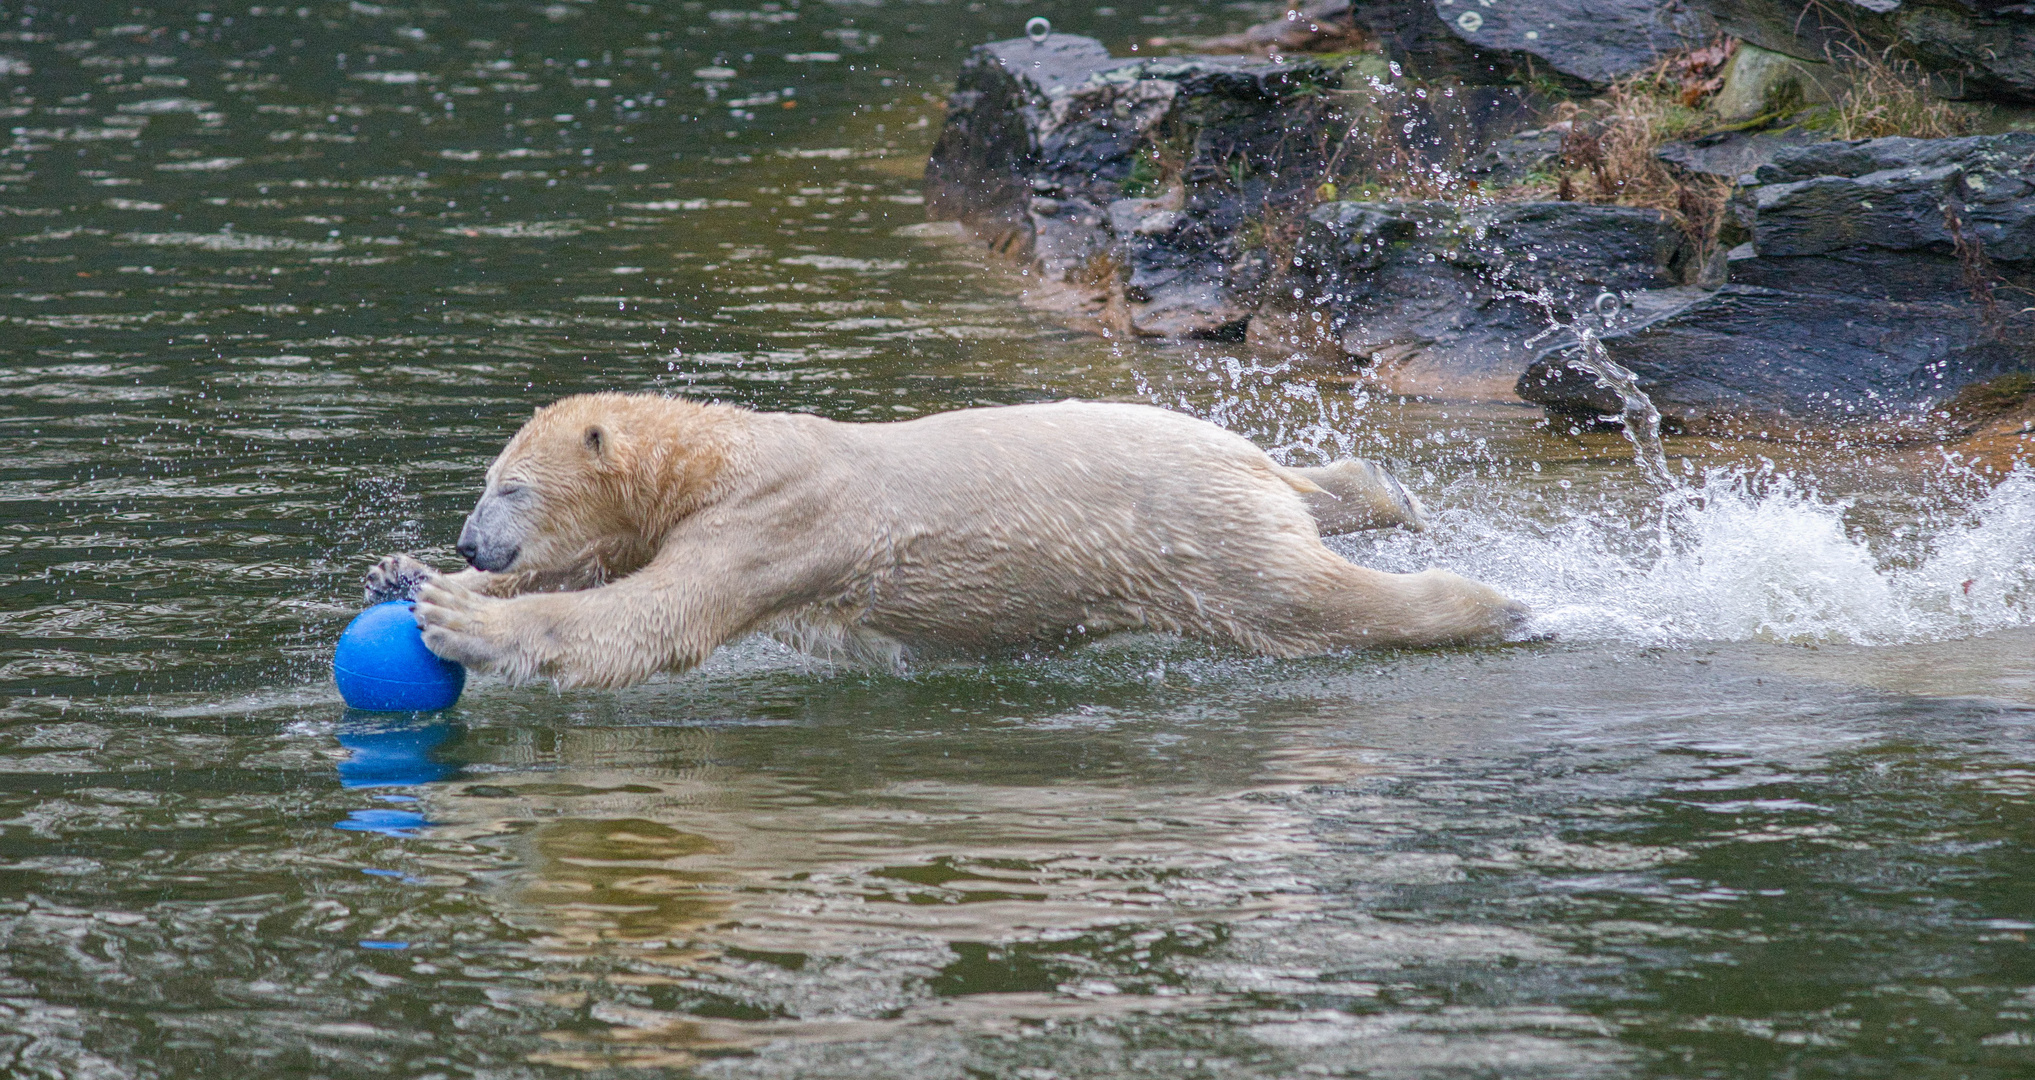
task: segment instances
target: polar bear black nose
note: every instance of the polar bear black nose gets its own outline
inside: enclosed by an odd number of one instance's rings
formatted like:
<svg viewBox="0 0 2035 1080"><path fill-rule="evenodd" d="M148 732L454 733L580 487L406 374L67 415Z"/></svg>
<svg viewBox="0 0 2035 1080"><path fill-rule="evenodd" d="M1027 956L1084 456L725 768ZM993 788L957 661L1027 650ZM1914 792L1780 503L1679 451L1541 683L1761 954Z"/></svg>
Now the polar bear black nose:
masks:
<svg viewBox="0 0 2035 1080"><path fill-rule="evenodd" d="M470 539L462 538L455 546L455 550L462 558L471 563L477 559L479 551L477 543Z"/></svg>

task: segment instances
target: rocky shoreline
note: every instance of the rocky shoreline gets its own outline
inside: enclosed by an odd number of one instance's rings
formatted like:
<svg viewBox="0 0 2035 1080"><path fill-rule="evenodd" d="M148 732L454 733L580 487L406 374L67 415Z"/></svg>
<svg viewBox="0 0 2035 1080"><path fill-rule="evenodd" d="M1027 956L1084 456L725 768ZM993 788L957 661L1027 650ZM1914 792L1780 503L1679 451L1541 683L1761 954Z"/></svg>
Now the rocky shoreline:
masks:
<svg viewBox="0 0 2035 1080"><path fill-rule="evenodd" d="M1820 22L1783 41L1766 4L1637 2L1585 17L1558 4L1511 24L1497 6L1448 22L1454 3L1431 4L1325 4L1202 46L1226 52L1118 58L1093 39L1061 35L980 45L964 64L925 177L929 217L956 221L1031 277L1026 300L1085 330L1111 335L1228 340L1346 370L1391 391L1533 401L1564 415L1616 414L1616 397L1566 361L1581 332L1597 336L1679 427L1867 422L1937 432L1961 422L1947 406L1964 387L2010 382L2035 369L2035 109L2035 17L2004 8L1970 34L2030 35L2022 56L1978 61L1916 36L1952 9L1919 4L1916 19L1875 22L1869 32L1936 65L1866 70L1909 72L1923 89L1885 100L1991 134L1835 139L1866 100L1860 90L1809 91L1811 53ZM1628 132L1647 106L1694 132L1637 144ZM1666 106L1635 105L1633 85L1668 90ZM1748 100L1767 107L1749 123L1724 118ZM1759 45L1712 37L1721 26Z"/></svg>

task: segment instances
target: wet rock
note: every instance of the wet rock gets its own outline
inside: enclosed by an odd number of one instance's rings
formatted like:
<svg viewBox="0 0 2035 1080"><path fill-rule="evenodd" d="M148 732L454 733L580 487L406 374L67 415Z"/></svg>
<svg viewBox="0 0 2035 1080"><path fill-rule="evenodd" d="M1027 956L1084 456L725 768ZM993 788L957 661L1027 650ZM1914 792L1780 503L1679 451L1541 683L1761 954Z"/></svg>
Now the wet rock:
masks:
<svg viewBox="0 0 2035 1080"><path fill-rule="evenodd" d="M1362 48L1370 43L1370 37L1355 20L1349 0L1315 0L1311 3L1289 8L1280 15L1236 34L1182 41L1178 43L1208 54L1246 53L1264 55L1279 53L1334 52ZM1153 39L1152 44L1162 46L1175 43L1162 39Z"/></svg>
<svg viewBox="0 0 2035 1080"><path fill-rule="evenodd" d="M2025 344L1991 332L1971 302L1950 292L1931 300L1900 300L1840 292L1817 293L1733 283L1651 323L1607 336L1605 344L1613 359L1633 370L1662 413L1688 426L1747 420L1870 421L1902 426L1928 423L1927 412L1964 385L2026 368L2031 358ZM1520 379L1519 394L1561 412L1618 413L1618 400L1567 368L1563 357L1539 358Z"/></svg>
<svg viewBox="0 0 2035 1080"><path fill-rule="evenodd" d="M1532 55L1560 73L1600 86L1651 67L1662 55L1715 37L1717 27L1707 16L1676 0L1499 0L1493 3L1473 3L1468 0L1436 0L1435 10L1455 34L1485 52Z"/></svg>
<svg viewBox="0 0 2035 1080"><path fill-rule="evenodd" d="M1615 292L1665 288L1683 283L1691 256L1685 236L1658 210L1564 202L1501 204L1463 215L1462 221L1469 234L1450 255L1452 262L1486 271L1494 278L1528 288L1553 290L1562 294Z"/></svg>
<svg viewBox="0 0 2035 1080"><path fill-rule="evenodd" d="M1936 90L1946 96L2012 103L2035 103L2035 6L2008 0L1693 0L1693 5L1708 13L1726 32L1770 51L1813 62L1854 53L1871 55L1889 46L1934 74Z"/></svg>
<svg viewBox="0 0 2035 1080"><path fill-rule="evenodd" d="M1772 162L1781 153L1825 139L1823 135L1798 128L1778 133L1724 132L1664 145L1657 153L1660 158L1687 173L1720 177L1735 181Z"/></svg>
<svg viewBox="0 0 2035 1080"><path fill-rule="evenodd" d="M1722 73L1723 86L1705 107L1728 121L1742 121L1766 114L1789 113L1806 105L1831 103L1842 93L1843 82L1830 63L1809 61L1741 43Z"/></svg>
<svg viewBox="0 0 2035 1080"><path fill-rule="evenodd" d="M1486 186L1501 187L1519 183L1534 173L1552 173L1559 163L1565 132L1552 128L1521 131L1499 140L1467 164L1464 174Z"/></svg>
<svg viewBox="0 0 2035 1080"><path fill-rule="evenodd" d="M1075 86L1116 63L1100 43L1090 38L1055 34L1036 44L1027 39L982 46L969 55L948 105L948 118L928 163L925 181L928 216L935 220L960 220L977 226L996 225L1007 231L1022 226L1033 177L1041 162L1041 130L1047 123L1054 98L1067 99ZM1138 134L1136 122L1121 123L1115 139L1075 156L1128 167L1127 158Z"/></svg>
<svg viewBox="0 0 2035 1080"><path fill-rule="evenodd" d="M1394 254L1395 246L1417 238L1420 230L1415 220L1405 216L1406 206L1393 203L1369 204L1350 201L1326 203L1310 211L1298 254L1302 261L1315 268L1324 280L1341 281L1354 274L1375 270Z"/></svg>
<svg viewBox="0 0 2035 1080"><path fill-rule="evenodd" d="M1479 48L1445 20L1461 16L1446 2L1439 5L1432 0L1374 0L1353 4L1346 0L1312 0L1237 34L1191 39L1151 39L1154 45L1179 47L1205 53L1249 53L1274 56L1301 53L1342 53L1372 49L1414 79L1453 82L1471 86L1498 86L1540 79L1555 82L1566 91L1587 91L1591 83L1552 68L1535 53Z"/></svg>
<svg viewBox="0 0 2035 1080"><path fill-rule="evenodd" d="M990 247L1028 261L1040 283L1029 300L1054 310L1096 320L1109 332L1178 336L1235 334L1253 306L1232 271L1230 237L1259 208L1287 204L1318 181L1317 138L1325 119L1320 96L1341 86L1338 71L1308 59L1273 62L1241 57L1114 58L1094 39L1054 34L1041 44L1019 39L980 46L969 55L950 100L947 122L926 166L928 217L961 221Z"/></svg>
<svg viewBox="0 0 2035 1080"><path fill-rule="evenodd" d="M1929 413L1963 385L2035 367L2035 319L2007 298L2035 285L2035 134L1932 140L1898 138L1813 144L1784 150L1753 171L1752 184L1735 200L1725 242L1738 244L1730 264L1731 284L1653 318L1605 334L1612 358L1635 371L1664 414L1695 424L1736 418L1867 419L1905 425L1930 423ZM1602 394L1555 355L1538 358L1519 382L1520 395L1562 412L1606 411Z"/></svg>
<svg viewBox="0 0 2035 1080"><path fill-rule="evenodd" d="M2019 176L2028 155L2035 154L2035 133L2010 133L2006 134L1937 139L1894 137L1865 140L1835 140L1818 142L1776 157L1770 164L1758 170L1757 183L1787 182L1825 176L1856 177L1893 170L1957 164L1981 171L2000 171Z"/></svg>
<svg viewBox="0 0 2035 1080"><path fill-rule="evenodd" d="M1413 77L1433 80L1454 79L1470 85L1506 83L1524 71L1522 58L1481 49L1453 32L1430 0L1384 0L1354 5L1353 18L1374 39L1389 58L1401 64Z"/></svg>
<svg viewBox="0 0 2035 1080"><path fill-rule="evenodd" d="M1440 202L1402 203L1335 202L1314 208L1295 250L1295 279L1305 300L1261 313L1252 324L1253 339L1269 347L1327 349L1364 367L1373 381L1400 392L1511 394L1519 372L1539 354L1574 341L1545 333L1551 317L1565 321L1604 314L1613 326L1652 316L1662 308L1683 304L1691 257L1681 233L1657 211L1560 202L1507 204L1464 212Z"/></svg>
<svg viewBox="0 0 2035 1080"><path fill-rule="evenodd" d="M1955 255L1962 236L1980 243L1990 259L2017 263L2035 260L2035 132L1933 140L1898 138L1817 144L1786 152L1754 171L1755 185L1742 196L1737 215L1750 224L1750 237L1760 258L1818 255L1858 247Z"/></svg>

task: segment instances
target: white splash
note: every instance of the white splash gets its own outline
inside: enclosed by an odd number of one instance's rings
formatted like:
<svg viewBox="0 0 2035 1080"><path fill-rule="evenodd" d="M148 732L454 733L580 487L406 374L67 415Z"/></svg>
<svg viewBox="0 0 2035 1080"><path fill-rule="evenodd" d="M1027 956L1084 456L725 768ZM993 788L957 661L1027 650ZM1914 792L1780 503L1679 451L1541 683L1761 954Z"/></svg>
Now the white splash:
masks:
<svg viewBox="0 0 2035 1080"><path fill-rule="evenodd" d="M1365 565L1402 572L1440 565L1491 583L1529 604L1537 612L1528 630L1573 639L1609 639L1651 644L1746 640L1870 644L1946 640L2035 623L2035 473L2022 468L1955 517L1901 544L1870 539L1845 521L1849 504L1804 490L1785 476L1713 469L1681 500L1672 500L1665 531L1641 509L1637 520L1605 508L1568 510L1555 519L1489 498L1432 512L1430 532L1339 539L1332 546Z"/></svg>

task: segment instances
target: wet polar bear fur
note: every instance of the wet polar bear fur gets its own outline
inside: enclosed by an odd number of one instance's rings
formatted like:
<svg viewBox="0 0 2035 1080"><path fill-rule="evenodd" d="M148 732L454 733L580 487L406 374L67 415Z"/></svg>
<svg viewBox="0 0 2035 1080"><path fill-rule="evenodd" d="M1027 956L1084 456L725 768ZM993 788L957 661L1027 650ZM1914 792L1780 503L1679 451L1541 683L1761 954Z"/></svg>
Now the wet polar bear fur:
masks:
<svg viewBox="0 0 2035 1080"><path fill-rule="evenodd" d="M562 686L619 687L700 665L719 645L757 630L822 657L896 668L912 658L991 656L1123 630L1169 631L1283 658L1345 649L1495 640L1518 621L1523 609L1491 588L1440 570L1398 575L1355 566L1324 547L1320 535L1395 524L1419 528L1419 508L1382 469L1352 459L1319 469L1282 468L1248 440L1186 415L1144 405L1070 402L953 411L903 422L856 424L655 396L606 393L567 398L537 411L496 459L458 546L473 568L443 576L408 556L391 556L369 573L369 596L414 595L426 645L439 655L519 682L546 676Z"/></svg>

